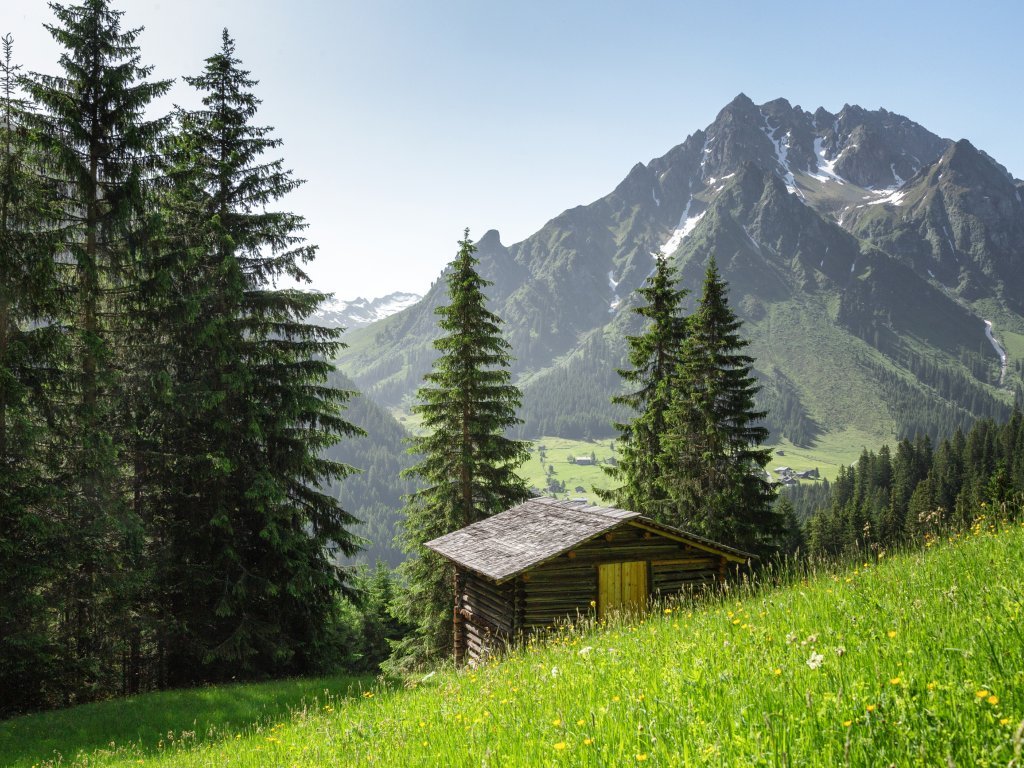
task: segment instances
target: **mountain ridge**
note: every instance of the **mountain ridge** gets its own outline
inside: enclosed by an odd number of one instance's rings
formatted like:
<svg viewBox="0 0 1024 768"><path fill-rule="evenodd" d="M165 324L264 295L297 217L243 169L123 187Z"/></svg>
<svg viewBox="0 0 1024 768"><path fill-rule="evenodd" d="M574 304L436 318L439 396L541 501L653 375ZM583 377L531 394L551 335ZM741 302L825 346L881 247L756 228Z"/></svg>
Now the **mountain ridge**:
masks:
<svg viewBox="0 0 1024 768"><path fill-rule="evenodd" d="M328 327L356 328L363 327L410 307L423 298L420 294L400 291L396 291L381 297L370 299L360 297L350 300L328 300L309 318L310 322Z"/></svg>

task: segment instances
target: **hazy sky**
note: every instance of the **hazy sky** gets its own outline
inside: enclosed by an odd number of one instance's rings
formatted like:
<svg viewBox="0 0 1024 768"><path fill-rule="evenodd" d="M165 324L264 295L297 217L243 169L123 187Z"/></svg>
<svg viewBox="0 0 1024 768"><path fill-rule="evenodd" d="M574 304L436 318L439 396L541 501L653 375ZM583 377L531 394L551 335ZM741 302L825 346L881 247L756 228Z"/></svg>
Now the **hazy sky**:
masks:
<svg viewBox="0 0 1024 768"><path fill-rule="evenodd" d="M820 105L836 113L845 102L900 112L949 139L968 138L1022 178L1024 172L1021 30L1024 26L1024 2L795 1L656 2L425 0L115 0L127 26L146 26L140 41L145 62L155 65L159 78L197 73L218 46L221 28L228 26L244 64L260 82L261 123L275 126L286 162L307 184L284 204L307 218L321 255L311 269L316 287L350 298L406 290L423 292L453 255L464 226L474 239L494 227L507 245L524 238L565 209L609 193L635 163L657 157L711 120L741 90L759 104L780 96L811 111ZM2 0L0 31L14 34L16 60L32 71L55 72L58 50L41 25L52 17L44 0ZM187 87L179 83L168 103L192 104Z"/></svg>

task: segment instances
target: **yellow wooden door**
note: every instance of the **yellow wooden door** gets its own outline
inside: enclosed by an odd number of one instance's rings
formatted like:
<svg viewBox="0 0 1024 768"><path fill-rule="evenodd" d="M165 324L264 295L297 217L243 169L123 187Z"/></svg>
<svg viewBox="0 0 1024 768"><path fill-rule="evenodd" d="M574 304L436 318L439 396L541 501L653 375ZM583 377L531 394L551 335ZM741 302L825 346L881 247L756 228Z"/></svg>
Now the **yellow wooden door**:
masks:
<svg viewBox="0 0 1024 768"><path fill-rule="evenodd" d="M598 589L598 615L603 618L609 611L620 610L642 610L646 607L648 598L647 575L647 563L643 561L601 564L598 571L599 584Z"/></svg>

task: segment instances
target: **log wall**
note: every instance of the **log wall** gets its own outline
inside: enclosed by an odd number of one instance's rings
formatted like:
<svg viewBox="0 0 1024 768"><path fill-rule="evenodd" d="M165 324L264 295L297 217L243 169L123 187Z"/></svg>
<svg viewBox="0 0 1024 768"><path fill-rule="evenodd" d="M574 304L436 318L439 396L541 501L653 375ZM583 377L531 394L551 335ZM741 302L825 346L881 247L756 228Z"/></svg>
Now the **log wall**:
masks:
<svg viewBox="0 0 1024 768"><path fill-rule="evenodd" d="M598 599L598 566L603 563L644 561L648 563L648 582L651 599L662 598L718 580L723 572L725 558L627 523L619 528L499 585L475 573L459 569L456 578L455 632L456 662L478 663L523 635L546 629L559 622L591 614Z"/></svg>
<svg viewBox="0 0 1024 768"><path fill-rule="evenodd" d="M460 569L456 584L455 631L456 661L475 663L485 660L490 654L505 647L519 631L516 625L516 586L514 582L499 585L477 574Z"/></svg>

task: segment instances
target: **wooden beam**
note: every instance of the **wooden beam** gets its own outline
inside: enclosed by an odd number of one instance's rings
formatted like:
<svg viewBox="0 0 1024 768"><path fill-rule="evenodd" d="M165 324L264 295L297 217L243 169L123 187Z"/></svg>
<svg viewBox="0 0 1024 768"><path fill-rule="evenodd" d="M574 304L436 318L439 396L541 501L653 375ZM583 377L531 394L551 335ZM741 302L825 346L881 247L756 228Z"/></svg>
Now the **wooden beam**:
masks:
<svg viewBox="0 0 1024 768"><path fill-rule="evenodd" d="M681 542L691 547L712 553L719 556L738 563L745 563L747 558L732 554L702 543L664 531L654 528L636 520L629 520L628 524L666 538Z"/></svg>

